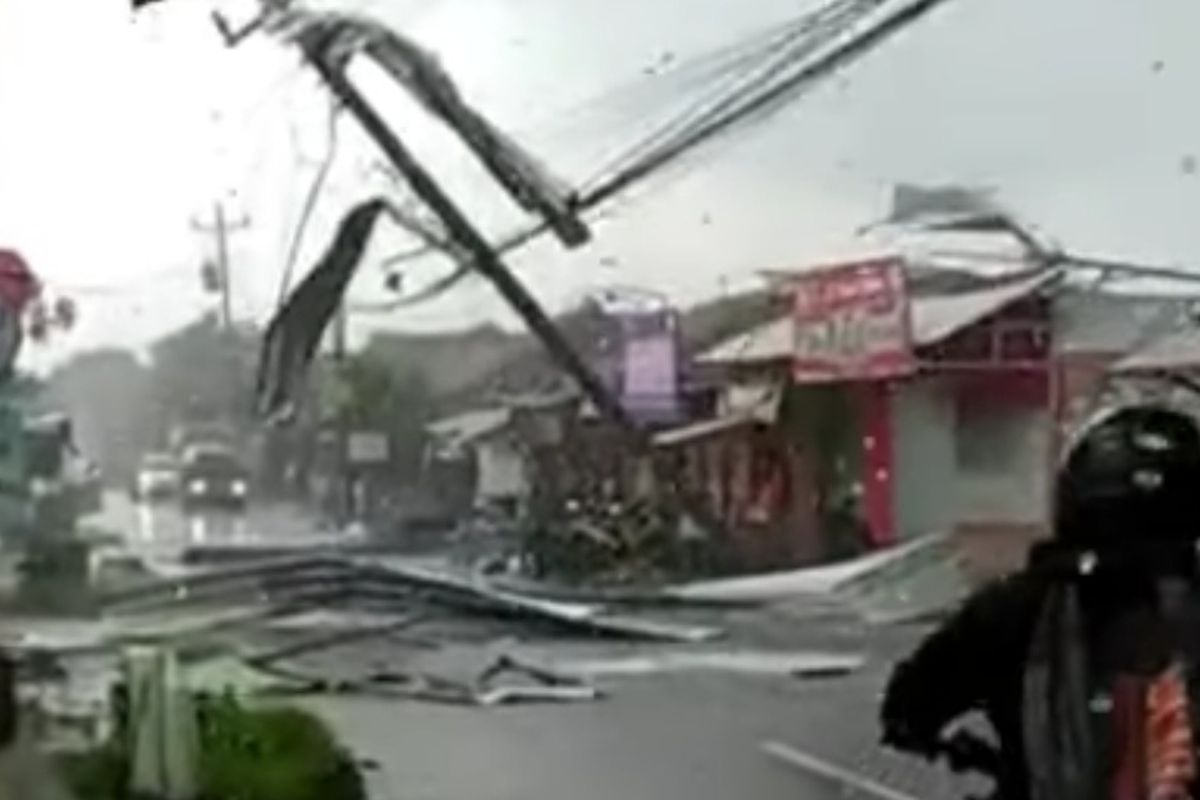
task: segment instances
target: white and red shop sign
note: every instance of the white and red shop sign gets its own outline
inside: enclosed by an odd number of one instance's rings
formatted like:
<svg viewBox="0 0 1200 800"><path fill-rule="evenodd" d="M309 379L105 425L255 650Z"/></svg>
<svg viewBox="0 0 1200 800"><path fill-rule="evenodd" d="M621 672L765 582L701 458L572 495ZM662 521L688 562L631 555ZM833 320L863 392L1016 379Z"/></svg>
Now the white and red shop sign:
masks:
<svg viewBox="0 0 1200 800"><path fill-rule="evenodd" d="M883 258L816 268L798 275L789 281L794 300L795 337L793 375L797 382L810 383L882 379L911 373L916 368L911 343L910 311L903 264L899 258Z"/></svg>

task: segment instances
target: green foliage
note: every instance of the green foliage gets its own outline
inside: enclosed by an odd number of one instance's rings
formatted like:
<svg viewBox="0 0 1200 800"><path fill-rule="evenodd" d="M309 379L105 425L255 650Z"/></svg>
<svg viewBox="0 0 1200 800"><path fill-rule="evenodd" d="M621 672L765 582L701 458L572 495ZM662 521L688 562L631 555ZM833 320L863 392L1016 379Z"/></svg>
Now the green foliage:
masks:
<svg viewBox="0 0 1200 800"><path fill-rule="evenodd" d="M284 707L249 709L229 696L198 698L198 718L201 748L199 771L201 800L364 800L366 795L362 780L351 758L341 750L326 726L317 717L296 708ZM86 755L65 758L62 763L65 779L81 800L130 800L124 789L128 782L129 759L121 736Z"/></svg>
<svg viewBox="0 0 1200 800"><path fill-rule="evenodd" d="M207 316L157 341L152 348L151 378L156 401L168 415L168 424L182 419L201 420L222 418L243 424L248 422L259 341L257 333L243 330L224 330L214 316Z"/></svg>
<svg viewBox="0 0 1200 800"><path fill-rule="evenodd" d="M58 760L61 776L74 797L84 800L126 800L127 794L125 789L129 780L129 762L124 749L113 742L86 753L62 755Z"/></svg>
<svg viewBox="0 0 1200 800"><path fill-rule="evenodd" d="M344 390L344 411L349 422L356 425L371 426L388 422L397 398L398 392L394 377L385 365L368 356L356 355L348 358L341 366L339 378Z"/></svg>
<svg viewBox="0 0 1200 800"><path fill-rule="evenodd" d="M433 403L428 384L422 373L415 371L398 371L378 355L365 352L352 355L340 366L329 401L333 412L342 411L351 427L384 431L391 438L395 474L402 478L417 469L424 440L424 426L433 414Z"/></svg>
<svg viewBox="0 0 1200 800"><path fill-rule="evenodd" d="M337 746L330 732L317 717L295 708L243 709L231 696L204 700L199 711L202 748L201 765L202 800L361 800L365 795L361 780L352 762Z"/></svg>

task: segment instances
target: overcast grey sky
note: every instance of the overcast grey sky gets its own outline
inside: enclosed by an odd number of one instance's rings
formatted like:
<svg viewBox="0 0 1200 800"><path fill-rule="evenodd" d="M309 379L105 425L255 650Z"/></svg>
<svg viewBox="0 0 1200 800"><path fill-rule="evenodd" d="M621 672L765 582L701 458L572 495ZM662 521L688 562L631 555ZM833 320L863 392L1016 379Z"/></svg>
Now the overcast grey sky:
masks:
<svg viewBox="0 0 1200 800"><path fill-rule="evenodd" d="M855 229L885 212L889 185L899 181L980 183L991 186L1023 217L1074 249L1200 267L1200 178L1190 157L1200 157L1200 112L1195 101L1200 55L1194 45L1200 8L1191 0L954 0L946 7L759 128L706 150L690 169L637 191L597 226L594 245L569 255L547 241L513 260L541 297L557 307L599 283L639 283L691 301L752 280L755 270L807 264L846 249ZM326 99L290 53L266 38L228 52L207 22L208 0L172 0L134 19L125 0L0 0L0 244L21 249L51 286L81 293L82 325L55 349L144 341L212 305L200 292L196 270L211 244L188 226L220 196L255 223L233 239L239 315L260 318L272 308L287 239L323 148ZM602 113L565 113L607 89L637 81L671 83L643 73L669 53L677 60L718 46L815 4L808 0L378 0L351 4L394 22L438 52L471 99L572 179L580 177L612 143L626 141L667 89L645 91L641 105L601 106ZM336 168L308 237L304 265L316 255L341 210L380 184L369 172L370 152L346 120ZM360 320L358 326L458 327L500 313L484 286L470 286L441 301L385 319ZM381 297L379 271L370 266L354 290L360 298ZM385 232L376 251L400 244L397 234Z"/></svg>

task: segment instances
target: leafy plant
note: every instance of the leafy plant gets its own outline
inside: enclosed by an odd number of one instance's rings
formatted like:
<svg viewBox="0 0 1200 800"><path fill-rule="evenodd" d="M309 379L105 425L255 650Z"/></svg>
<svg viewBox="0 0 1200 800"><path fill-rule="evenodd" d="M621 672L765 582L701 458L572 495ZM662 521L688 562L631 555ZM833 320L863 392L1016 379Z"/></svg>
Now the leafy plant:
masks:
<svg viewBox="0 0 1200 800"><path fill-rule="evenodd" d="M295 708L246 709L228 696L202 699L199 711L201 746L200 772L202 800L360 800L365 796L360 776L350 758L340 749L326 726L316 716Z"/></svg>
<svg viewBox="0 0 1200 800"><path fill-rule="evenodd" d="M365 789L353 760L339 747L327 727L316 716L292 707L252 709L244 707L230 695L198 697L197 710L200 739L199 776L199 800L365 800ZM61 763L66 780L80 800L128 800L129 756L122 733L118 733L112 741L83 755L64 757Z"/></svg>

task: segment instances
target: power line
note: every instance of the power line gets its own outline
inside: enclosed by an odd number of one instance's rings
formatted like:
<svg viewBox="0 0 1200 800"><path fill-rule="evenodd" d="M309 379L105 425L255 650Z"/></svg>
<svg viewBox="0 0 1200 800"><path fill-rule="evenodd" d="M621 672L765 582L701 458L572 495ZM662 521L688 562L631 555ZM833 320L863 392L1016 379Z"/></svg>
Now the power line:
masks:
<svg viewBox="0 0 1200 800"><path fill-rule="evenodd" d="M813 53L818 48L886 0L837 0L828 5L804 15L779 35L742 59L737 69L729 71L705 97L693 103L650 135L635 143L598 171L584 185L595 183L606 173L621 171L658 150L669 146L678 137L684 135L698 124L728 108L747 93Z"/></svg>
<svg viewBox="0 0 1200 800"><path fill-rule="evenodd" d="M829 38L827 33L818 40L814 35L828 31L831 24L852 21L887 0L835 0L829 5L759 30L737 42L680 62L663 77L702 80L703 97L691 99L685 110L674 115L654 131L610 158L583 183L595 184L603 175L627 168L665 144L706 116L727 107L729 101L809 53ZM559 115L579 114L634 93L646 86L645 82L620 85ZM420 245L391 255L383 263L387 267L424 257L432 251L428 246ZM518 247L540 234L543 228L537 227L500 241L502 250ZM447 279L436 284L444 290L458 282ZM393 300L379 305L388 308L398 307ZM406 306L411 300L406 298L399 303Z"/></svg>
<svg viewBox="0 0 1200 800"><path fill-rule="evenodd" d="M675 95L698 88L709 91L715 82L743 72L746 67L760 61L765 53L785 42L807 23L810 13L798 18L793 17L757 30L736 42L677 61L649 79L644 78L619 84L576 104L569 106L514 132L522 136L536 136L548 130L565 127L573 121L595 114L637 106L643 103L662 103L662 95L668 92Z"/></svg>
<svg viewBox="0 0 1200 800"><path fill-rule="evenodd" d="M756 114L760 120L818 81L864 56L887 39L917 21L948 0L916 0L787 77L731 106L724 112L705 120L670 144L603 182L581 196L579 204L583 209L599 204L636 182L665 167L690 150L727 131L735 124L749 122ZM887 0L872 0L873 5Z"/></svg>
<svg viewBox="0 0 1200 800"><path fill-rule="evenodd" d="M812 85L866 55L889 38L925 16L948 0L915 0L785 77L753 93L740 91L740 101L736 94L731 102L722 102L719 113L709 114L689 129L682 132L664 146L646 154L639 160L578 196L575 206L577 210L588 211L604 203L633 184L672 164L689 151L727 131L735 124L750 121L756 114L761 120ZM524 246L548 231L545 223L538 223L512 233L495 243L497 253L504 254ZM434 249L426 247L389 259L388 263L393 266L429 255ZM869 0L868 5L877 6L888 0Z"/></svg>

